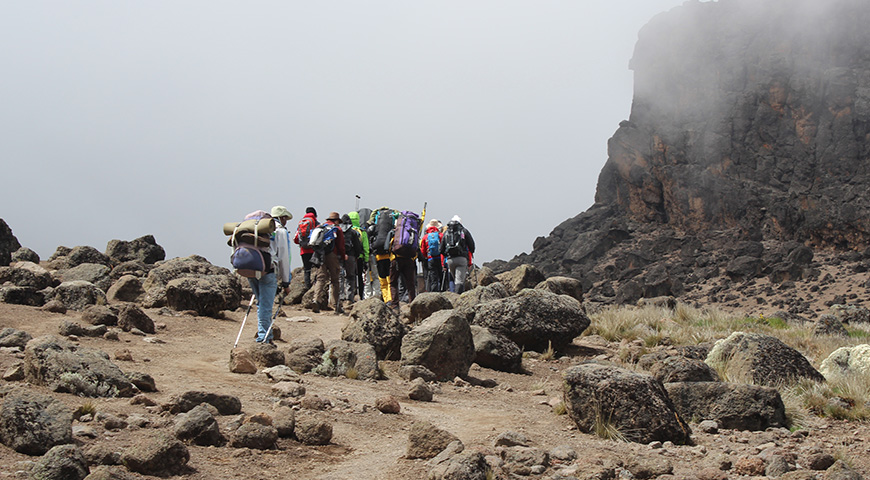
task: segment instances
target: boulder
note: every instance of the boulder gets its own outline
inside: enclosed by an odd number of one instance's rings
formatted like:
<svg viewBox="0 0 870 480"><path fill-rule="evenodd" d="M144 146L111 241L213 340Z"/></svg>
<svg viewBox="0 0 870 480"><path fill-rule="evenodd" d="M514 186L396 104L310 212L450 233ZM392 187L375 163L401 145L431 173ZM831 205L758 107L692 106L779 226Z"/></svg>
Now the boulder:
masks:
<svg viewBox="0 0 870 480"><path fill-rule="evenodd" d="M279 365L284 365L285 361L285 354L273 344L267 343L255 343L248 348L252 359L257 366L265 368L273 367Z"/></svg>
<svg viewBox="0 0 870 480"><path fill-rule="evenodd" d="M112 270L111 277L116 281L126 275L130 275L142 279L146 278L148 274L156 265L146 264L140 261L128 261L116 265Z"/></svg>
<svg viewBox="0 0 870 480"><path fill-rule="evenodd" d="M546 280L544 273L536 267L530 264L525 264L517 267L510 271L495 275L498 279L508 290L512 294L516 294L526 288L531 289Z"/></svg>
<svg viewBox="0 0 870 480"><path fill-rule="evenodd" d="M68 309L80 311L91 305L105 305L107 300L104 292L92 283L80 280L64 282L57 286L47 300L58 300L64 304Z"/></svg>
<svg viewBox="0 0 870 480"><path fill-rule="evenodd" d="M293 270L290 285L290 292L285 297L285 303L289 305L301 304L303 296L312 288L306 289L304 283L304 271L302 267L300 267Z"/></svg>
<svg viewBox="0 0 870 480"><path fill-rule="evenodd" d="M341 340L334 340L325 345L325 352L322 357L322 362L310 372L314 374L333 377L338 376L346 376L350 378L362 380L377 379L381 378L377 356L374 349L370 344L349 342Z"/></svg>
<svg viewBox="0 0 870 480"><path fill-rule="evenodd" d="M756 333L733 332L730 336L715 343L705 361L718 372L724 372L728 381L735 381L739 379L747 379L747 383L772 386L805 378L817 381L824 381L824 377L814 368L804 356L775 337Z"/></svg>
<svg viewBox="0 0 870 480"><path fill-rule="evenodd" d="M453 305L447 297L440 293L428 292L418 294L409 306L409 319L411 324L417 324L427 318L436 311L453 309Z"/></svg>
<svg viewBox="0 0 870 480"><path fill-rule="evenodd" d="M114 326L118 324L118 317L115 311L104 305L93 305L83 309L81 316L81 320L93 325L99 325Z"/></svg>
<svg viewBox="0 0 870 480"><path fill-rule="evenodd" d="M830 307L830 313L836 316L843 324L849 324L870 323L870 309L859 305L855 305L835 304Z"/></svg>
<svg viewBox="0 0 870 480"><path fill-rule="evenodd" d="M180 395L172 397L165 408L174 414L186 412L191 410L202 403L206 403L214 406L221 415L235 415L241 413L241 402L238 397L229 395L209 393L200 391L188 391Z"/></svg>
<svg viewBox="0 0 870 480"><path fill-rule="evenodd" d="M155 334L155 325L152 319L143 311L137 306L133 304L126 304L120 307L118 315L118 321L117 325L123 330L128 332L135 328L149 334Z"/></svg>
<svg viewBox="0 0 870 480"><path fill-rule="evenodd" d="M440 379L450 380L457 376L466 376L474 357L474 345L470 327L464 317L453 310L443 310L435 313L409 332L403 340L401 348L401 365L421 365L429 369Z"/></svg>
<svg viewBox="0 0 870 480"><path fill-rule="evenodd" d="M459 296L458 300L453 301L454 308L463 315L471 322L473 319L477 309L484 304L497 300L506 298L511 295L502 283L498 282L485 286L479 286L464 292Z"/></svg>
<svg viewBox="0 0 870 480"><path fill-rule="evenodd" d="M413 423L409 429L408 438L408 445L405 457L409 459L427 459L435 457L451 443L458 440L458 438L445 430L441 429L430 423L417 421Z"/></svg>
<svg viewBox="0 0 870 480"><path fill-rule="evenodd" d="M664 358L657 362L653 363L649 369L650 374L662 383L675 382L719 382L719 377L715 370L701 360L686 357L679 355L673 355Z"/></svg>
<svg viewBox="0 0 870 480"><path fill-rule="evenodd" d="M84 480L137 480L141 478L131 473L125 468L120 466L104 465L98 465L90 470L90 474Z"/></svg>
<svg viewBox="0 0 870 480"><path fill-rule="evenodd" d="M448 459L432 468L428 475L428 480L485 480L491 477L488 473L492 469L487 462L485 456L479 452L464 452L452 456Z"/></svg>
<svg viewBox="0 0 870 480"><path fill-rule="evenodd" d="M220 428L214 416L209 409L203 405L199 405L185 413L179 414L175 421L174 432L175 437L181 441L203 446L219 446L224 444L226 440L221 433Z"/></svg>
<svg viewBox="0 0 870 480"><path fill-rule="evenodd" d="M386 395L377 398L375 402L375 408L382 413L389 414L399 414L401 409L398 399L391 395Z"/></svg>
<svg viewBox="0 0 870 480"><path fill-rule="evenodd" d="M491 268L485 266L480 268L476 268L470 272L468 278L469 290L479 286L486 286L498 282L498 279Z"/></svg>
<svg viewBox="0 0 870 480"><path fill-rule="evenodd" d="M242 348L234 348L231 352L229 363L229 369L231 373L250 374L257 374L258 368L249 350Z"/></svg>
<svg viewBox="0 0 870 480"><path fill-rule="evenodd" d="M531 290L527 289L512 297L490 302L481 306L474 317L473 324L485 327L504 335L526 350L545 351L550 345L557 350L562 350L586 329L591 324L581 304L575 299L566 295L558 295L542 290Z"/></svg>
<svg viewBox="0 0 870 480"><path fill-rule="evenodd" d="M107 265L92 263L83 263L71 268L59 271L58 273L62 282L79 281L83 281L92 283L105 293L113 283L110 274L111 270Z"/></svg>
<svg viewBox="0 0 870 480"><path fill-rule="evenodd" d="M64 392L87 397L129 397L136 393L136 388L113 362L105 352L75 345L56 336L48 335L32 339L25 348L24 368L27 381L39 385L43 385L57 392Z"/></svg>
<svg viewBox="0 0 870 480"><path fill-rule="evenodd" d="M58 445L53 447L44 455L36 461L30 472L30 478L37 480L82 480L86 478L90 472L86 458L82 451L74 445Z"/></svg>
<svg viewBox="0 0 870 480"><path fill-rule="evenodd" d="M288 350L285 356L285 364L298 373L307 373L317 366L322 362L322 357L325 352L325 348L322 339L315 337L302 337L291 341L288 346Z"/></svg>
<svg viewBox="0 0 870 480"><path fill-rule="evenodd" d="M405 334L406 330L396 313L381 300L373 297L356 303L351 311L351 319L342 329L341 339L348 342L367 343L373 346L379 360L398 360L402 344L402 338Z"/></svg>
<svg viewBox="0 0 870 480"><path fill-rule="evenodd" d="M849 335L841 320L836 316L832 314L823 314L818 319L813 326L812 333L816 336L825 336L848 337Z"/></svg>
<svg viewBox="0 0 870 480"><path fill-rule="evenodd" d="M295 431L295 437L302 443L308 445L328 445L332 439L333 431L333 426L324 420L311 416L304 416L296 420Z"/></svg>
<svg viewBox="0 0 870 480"><path fill-rule="evenodd" d="M720 428L756 431L764 430L770 427L786 427L785 407L778 392L775 388L754 385L717 382L677 382L664 385L677 411L683 418L695 418L699 421L708 420L715 420Z"/></svg>
<svg viewBox="0 0 870 480"><path fill-rule="evenodd" d="M77 246L72 249L66 257L66 268L70 269L86 263L103 265L111 268L111 259L93 247L89 246Z"/></svg>
<svg viewBox="0 0 870 480"><path fill-rule="evenodd" d="M4 284L8 282L20 287L31 287L36 290L41 290L53 285L54 280L49 271L35 263L29 262L19 262L14 265L6 267L0 267L0 285Z"/></svg>
<svg viewBox="0 0 870 480"><path fill-rule="evenodd" d="M555 276L548 278L534 287L536 289L544 290L559 295L568 295L583 303L583 289L582 282L574 278L561 276Z"/></svg>
<svg viewBox="0 0 870 480"><path fill-rule="evenodd" d="M151 235L146 235L130 241L126 241L114 239L108 242L105 254L115 265L125 262L132 261L140 261L147 264L152 264L165 259L165 253L164 248L157 244L155 238Z"/></svg>
<svg viewBox="0 0 870 480"><path fill-rule="evenodd" d="M49 396L24 390L14 390L3 398L0 408L0 442L17 452L32 455L42 455L55 446L73 443L72 426L72 412L60 402Z"/></svg>
<svg viewBox="0 0 870 480"><path fill-rule="evenodd" d="M110 286L106 292L107 299L109 303L130 302L136 303L140 301L145 297L145 292L142 286L142 282L141 278L136 276L127 274L119 278L115 283Z"/></svg>
<svg viewBox="0 0 870 480"><path fill-rule="evenodd" d="M241 284L237 277L228 269L215 266L202 257L194 255L183 258L175 258L164 262L150 271L142 286L146 293L142 303L146 308L161 307L169 304L167 295L168 285L173 280L185 278L200 279L204 280L201 285L204 290L198 294L196 289L200 282L191 282L179 284L175 284L176 289L173 297L177 302L173 308L184 310L192 309L204 314L196 308L187 308L191 303L210 312L222 310L235 310L241 302ZM184 292L193 293L195 298L190 301L183 298ZM207 291L222 298L223 305L217 297L211 296Z"/></svg>
<svg viewBox="0 0 870 480"><path fill-rule="evenodd" d="M181 441L162 434L147 436L142 436L136 439L132 445L123 451L121 461L131 471L145 475L164 476L179 473L183 470L190 458L189 450Z"/></svg>
<svg viewBox="0 0 870 480"><path fill-rule="evenodd" d="M433 397L432 389L429 386L422 378L418 377L411 381L411 386L408 391L408 397L412 400L428 402L432 401Z"/></svg>
<svg viewBox="0 0 870 480"><path fill-rule="evenodd" d="M25 331L8 327L0 331L0 347L16 347L24 349L26 345L33 337Z"/></svg>
<svg viewBox="0 0 870 480"><path fill-rule="evenodd" d="M823 376L830 380L842 376L870 376L870 344L862 344L858 345L839 348L830 354L820 365L820 371Z"/></svg>
<svg viewBox="0 0 870 480"><path fill-rule="evenodd" d="M502 334L494 332L487 328L472 324L471 329L475 352L473 363L476 363L482 367L505 372L522 372L522 351L517 344Z"/></svg>
<svg viewBox="0 0 870 480"><path fill-rule="evenodd" d="M0 266L6 266L10 264L12 253L18 250L21 246L19 242L6 222L0 217Z"/></svg>
<svg viewBox="0 0 870 480"><path fill-rule="evenodd" d="M293 409L288 406L276 405L272 414L273 426L276 428L279 438L289 438L295 435L295 413Z"/></svg>
<svg viewBox="0 0 870 480"><path fill-rule="evenodd" d="M43 291L39 291L32 287L6 286L0 286L0 302L4 303L40 307L45 304L45 295Z"/></svg>
<svg viewBox="0 0 870 480"><path fill-rule="evenodd" d="M235 278L227 276L212 276L210 277L188 277L172 279L166 284L166 302L169 307L178 311L194 310L198 315L213 317L219 317L222 310L231 310L236 308L241 298L239 291L235 290L235 286L239 282Z"/></svg>
<svg viewBox="0 0 870 480"><path fill-rule="evenodd" d="M11 262L30 262L36 264L40 264L40 257L36 252L29 248L23 246L11 254Z"/></svg>
<svg viewBox="0 0 870 480"><path fill-rule="evenodd" d="M663 385L651 376L612 366L588 363L568 368L563 374L564 400L569 414L582 432L589 433L606 429L616 432L627 440L642 443L657 441L670 441L676 444L686 444L690 442L691 429L677 412Z"/></svg>

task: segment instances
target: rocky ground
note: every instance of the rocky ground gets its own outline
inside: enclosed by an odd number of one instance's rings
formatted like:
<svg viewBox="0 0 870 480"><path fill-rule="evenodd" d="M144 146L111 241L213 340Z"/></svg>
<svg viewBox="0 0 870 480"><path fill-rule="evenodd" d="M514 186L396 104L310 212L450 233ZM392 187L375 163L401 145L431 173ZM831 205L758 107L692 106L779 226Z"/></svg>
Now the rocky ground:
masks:
<svg viewBox="0 0 870 480"><path fill-rule="evenodd" d="M334 433L329 446L309 446L291 439L280 439L274 450L254 450L246 448L189 446L190 459L181 478L218 480L235 478L410 479L426 478L432 467L425 460L405 458L412 423L423 419L461 439L467 451L480 451L495 465L508 458L502 478L571 478L688 478L711 479L761 476L772 459L782 457L804 468L801 479L826 473L807 469L821 458L843 459L864 476L870 475L870 424L819 419L810 427L793 433L783 428L757 432L723 430L705 433L693 423L692 446L614 442L578 432L568 416L553 413L562 393L561 371L594 356L614 354L617 346L578 338L571 355L554 360L523 359L524 375L472 367L470 380L494 380L497 386L488 388L461 381L434 385L434 402L411 401L407 395L410 384L397 375L398 361L380 362L387 379L375 381L302 375L307 394L330 401L325 411L297 407L296 418L319 417L332 424ZM186 391L195 390L238 396L245 416L271 412L276 399L269 380L262 372L251 375L230 373L227 362L245 310L240 309L219 319L186 315L161 315L158 309L145 310L158 326L156 334L146 337L120 332L118 340L81 337L75 343L105 351L122 370L147 373L155 379L158 391L146 394L157 406L134 405L129 398L86 399L18 382L0 382L0 389L24 388L51 394L73 410L90 401L100 413L129 420L126 428L111 430L102 421L73 422L79 447L122 452L141 437L162 431L171 435L175 417L158 406ZM338 338L349 317L326 313L316 314L286 306L278 322L283 339L276 342L279 349L294 338L317 336L325 341ZM80 322L80 313L57 314L26 306L0 304L0 326L25 330L32 335L55 334L65 320ZM517 447L494 446L498 437L512 431L536 453L550 452L548 468L542 474L517 460ZM25 470L37 459L0 445L0 478L26 478ZM377 400L389 394L400 400L399 414L383 414L374 407ZM784 296L740 295L747 307L771 306ZM814 300L822 306L830 294L848 295L849 285L828 285ZM22 361L21 353L0 352L0 372ZM242 347L253 343L254 325L249 321L242 336ZM239 416L218 416L223 431ZM796 296L813 287L797 284L792 292ZM130 360L119 360L127 350ZM758 304L757 297L765 298L767 303ZM751 286L764 292L764 285Z"/></svg>

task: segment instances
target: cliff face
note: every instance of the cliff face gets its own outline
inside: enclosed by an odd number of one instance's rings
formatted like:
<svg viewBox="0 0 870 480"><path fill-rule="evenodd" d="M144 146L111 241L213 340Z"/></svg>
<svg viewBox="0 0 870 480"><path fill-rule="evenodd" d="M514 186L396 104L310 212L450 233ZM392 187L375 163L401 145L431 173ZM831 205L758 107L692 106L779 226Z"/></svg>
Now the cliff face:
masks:
<svg viewBox="0 0 870 480"><path fill-rule="evenodd" d="M845 249L863 249L870 239L870 197L864 193L870 183L870 28L870 3L865 0L723 0L713 3L690 2L658 16L642 29L630 65L635 74L635 89L630 119L623 122L608 143L609 157L599 176L595 204L590 210L564 222L547 237L536 240L532 254L491 265L499 271L520 263L535 263L549 275L566 274L587 280L587 287L616 278L601 266L607 262L626 263L612 250L620 245L647 259L634 264L649 265L690 244L721 252L742 242L776 241L783 245L785 257L798 244ZM701 267L683 257L681 263L689 274ZM638 244L641 235L654 245L651 251ZM709 245L713 238L724 239L720 249Z"/></svg>

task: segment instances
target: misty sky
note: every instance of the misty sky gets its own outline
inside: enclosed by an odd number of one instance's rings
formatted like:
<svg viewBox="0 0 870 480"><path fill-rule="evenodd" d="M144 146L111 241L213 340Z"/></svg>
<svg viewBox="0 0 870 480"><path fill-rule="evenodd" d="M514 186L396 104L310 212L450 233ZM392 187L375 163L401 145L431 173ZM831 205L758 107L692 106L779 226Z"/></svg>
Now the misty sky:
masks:
<svg viewBox="0 0 870 480"><path fill-rule="evenodd" d="M241 219L248 212L282 203L294 214L293 227L310 204L325 218L332 209L344 213L355 208L355 195L361 195L361 206L418 210L428 201L427 217L445 221L457 213L477 240L477 264L531 251L533 240L592 205L598 173L606 161L606 141L630 112L633 76L628 67L639 29L655 15L680 5L684 0L536 1L257 1L26 1L0 3L0 159L2 166L0 213L20 242L46 259L60 246L91 245L103 252L108 241L153 234L170 258L198 253L217 265L230 266L222 223ZM292 266L302 266L296 249Z"/></svg>

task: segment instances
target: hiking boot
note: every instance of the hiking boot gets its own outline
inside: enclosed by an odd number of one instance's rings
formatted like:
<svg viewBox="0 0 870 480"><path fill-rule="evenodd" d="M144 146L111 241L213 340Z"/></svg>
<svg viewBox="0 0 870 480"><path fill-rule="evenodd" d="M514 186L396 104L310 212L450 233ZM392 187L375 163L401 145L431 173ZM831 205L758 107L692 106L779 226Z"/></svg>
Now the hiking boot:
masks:
<svg viewBox="0 0 870 480"><path fill-rule="evenodd" d="M340 306L342 305L338 305L335 310L335 314L337 315L341 315L345 314L345 310Z"/></svg>
<svg viewBox="0 0 870 480"><path fill-rule="evenodd" d="M319 303L314 303L311 309L313 313L320 313L321 309Z"/></svg>

